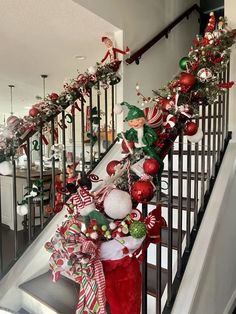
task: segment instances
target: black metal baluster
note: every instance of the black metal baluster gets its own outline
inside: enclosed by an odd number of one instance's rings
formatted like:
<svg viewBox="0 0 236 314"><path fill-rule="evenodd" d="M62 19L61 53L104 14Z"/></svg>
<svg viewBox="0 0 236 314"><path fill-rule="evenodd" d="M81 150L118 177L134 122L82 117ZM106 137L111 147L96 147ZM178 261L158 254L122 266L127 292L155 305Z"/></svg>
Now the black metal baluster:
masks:
<svg viewBox="0 0 236 314"><path fill-rule="evenodd" d="M81 146L82 144L81 151L82 167L82 174L84 174L85 170L85 143L84 138L85 126L84 109L84 102L85 101L81 100ZM92 139L93 138L89 139L92 140Z"/></svg>
<svg viewBox="0 0 236 314"><path fill-rule="evenodd" d="M212 143L213 141L212 150L212 177L215 178L215 173L216 157L217 157L216 154L217 154L216 149L216 140L217 142L216 133L217 116L217 102L214 102L213 105L213 134Z"/></svg>
<svg viewBox="0 0 236 314"><path fill-rule="evenodd" d="M221 162L220 161L221 149L221 117L222 113L221 111L222 97L220 94L218 97L218 127L217 134L218 132L217 151L217 163ZM219 74L219 82L222 82L222 76L223 75Z"/></svg>
<svg viewBox="0 0 236 314"><path fill-rule="evenodd" d="M40 226L42 230L44 226L44 215L43 198L44 198L43 191L43 142L42 138L43 134L42 127L41 125L39 132L39 145L40 163L40 198Z"/></svg>
<svg viewBox="0 0 236 314"><path fill-rule="evenodd" d="M115 96L114 91L114 85L112 85L111 90L111 91L112 109L111 107L112 111L111 109L112 121L112 143L114 142L115 138L115 127L114 114L115 116L114 111Z"/></svg>
<svg viewBox="0 0 236 314"><path fill-rule="evenodd" d="M147 254L145 254L145 257L142 263L142 314L147 314ZM147 204L142 204L142 214L145 218L147 215Z"/></svg>
<svg viewBox="0 0 236 314"><path fill-rule="evenodd" d="M156 314L161 314L161 291L162 293L161 284L162 282L161 277L162 265L161 263L162 259L161 242L157 244L156 245L156 277L156 292L157 290L156 299ZM161 200L161 178L158 178L157 191L157 202L158 204Z"/></svg>
<svg viewBox="0 0 236 314"><path fill-rule="evenodd" d="M207 129L208 133L207 142L207 191L209 191L210 186L211 170L212 172L211 163L211 142L212 136L211 127L212 117L211 119L212 113L212 107L211 109L212 104L209 104L208 107L208 112Z"/></svg>
<svg viewBox="0 0 236 314"><path fill-rule="evenodd" d="M1 175L0 178L0 279L1 279L3 272L3 244L2 227L2 212L1 197L2 199L1 190Z"/></svg>
<svg viewBox="0 0 236 314"><path fill-rule="evenodd" d="M226 91L222 96L222 141L221 139L222 145L222 151L224 150L225 132L226 132L225 127L226 129ZM226 70L224 70L222 76L224 84L226 81Z"/></svg>
<svg viewBox="0 0 236 314"><path fill-rule="evenodd" d="M204 201L205 188L205 179L204 181L205 175L205 136L206 126L205 128L206 112L204 104L202 107L202 128L203 136L201 146L201 210L205 209L204 208L205 199Z"/></svg>
<svg viewBox="0 0 236 314"><path fill-rule="evenodd" d="M55 175L56 177L55 170L55 157L53 156L51 160L52 165L51 184L51 192L52 190L51 197L51 205L54 209L55 203ZM51 122L51 145L54 145L55 143L55 128L54 119L52 119Z"/></svg>
<svg viewBox="0 0 236 314"><path fill-rule="evenodd" d="M13 155L12 160L13 172L12 176L13 190L13 212L14 230L14 256L15 260L17 259L18 243L18 239L17 222L17 194L16 177L16 163Z"/></svg>
<svg viewBox="0 0 236 314"><path fill-rule="evenodd" d="M66 133L65 116L65 112L63 109L62 114L62 142L63 146L62 161L62 172L63 184L63 188L65 188L66 184Z"/></svg>
<svg viewBox="0 0 236 314"><path fill-rule="evenodd" d="M186 219L186 250L189 250L190 244L191 223L191 163L192 155L191 142L189 141L187 141L187 200Z"/></svg>
<svg viewBox="0 0 236 314"><path fill-rule="evenodd" d="M199 175L199 144L197 143L195 144L194 161L194 230L197 230L198 218L198 193Z"/></svg>
<svg viewBox="0 0 236 314"><path fill-rule="evenodd" d="M97 139L98 147L98 160L100 159L101 149L101 136L100 121L100 93L101 93L100 89L100 85L98 84L97 102L97 110L99 119L98 120L98 135L97 133L98 141Z"/></svg>
<svg viewBox="0 0 236 314"><path fill-rule="evenodd" d="M92 117L92 105L93 107L92 102L93 102L92 95L92 88L90 91L89 103L90 119L90 134L92 137L93 132ZM93 151L93 145L92 140L90 137L90 169L94 168L93 167L94 160Z"/></svg>
<svg viewBox="0 0 236 314"><path fill-rule="evenodd" d="M226 98L226 128L225 126L226 132L226 138L228 134L229 116L229 89L227 89ZM228 83L230 80L230 62L228 62L227 66L226 79Z"/></svg>
<svg viewBox="0 0 236 314"><path fill-rule="evenodd" d="M76 171L76 140L75 129L76 125L75 118L75 109L73 104L72 109L72 121L71 125L72 131L72 153L73 169L73 176L75 175Z"/></svg>
<svg viewBox="0 0 236 314"><path fill-rule="evenodd" d="M105 144L106 142L105 147L106 151L108 148L108 102L107 104L108 100L107 89L105 89Z"/></svg>
<svg viewBox="0 0 236 314"><path fill-rule="evenodd" d="M31 187L31 161L30 144L30 139L27 139L27 152L26 150L27 158L27 185L30 189ZM29 197L28 199L28 234L28 238L29 242L31 241L32 237L32 216L31 205L31 201Z"/></svg>
<svg viewBox="0 0 236 314"><path fill-rule="evenodd" d="M172 147L169 151L168 156L168 256L167 277L168 275L167 282L168 286L167 287L167 306L170 306L172 298L172 257L173 237L173 207L173 149Z"/></svg>
<svg viewBox="0 0 236 314"><path fill-rule="evenodd" d="M179 136L179 147L178 166L179 170L178 175L178 240L177 259L177 276L179 277L181 276L182 260L182 207L183 187L183 132L182 130Z"/></svg>

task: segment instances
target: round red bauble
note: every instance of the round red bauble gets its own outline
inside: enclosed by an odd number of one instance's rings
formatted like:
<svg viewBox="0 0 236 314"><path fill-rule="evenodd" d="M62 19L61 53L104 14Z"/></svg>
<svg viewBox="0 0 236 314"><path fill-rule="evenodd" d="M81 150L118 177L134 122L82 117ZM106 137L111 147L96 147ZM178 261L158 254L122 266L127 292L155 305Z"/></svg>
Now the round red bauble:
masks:
<svg viewBox="0 0 236 314"><path fill-rule="evenodd" d="M196 79L195 76L191 74L186 72L182 72L179 79L179 83L183 86L187 88L191 88L195 83Z"/></svg>
<svg viewBox="0 0 236 314"><path fill-rule="evenodd" d="M194 122L191 121L191 122L186 123L184 130L184 134L190 136L192 136L196 134L198 130L198 125Z"/></svg>
<svg viewBox="0 0 236 314"><path fill-rule="evenodd" d="M132 185L131 191L131 195L134 200L135 201L139 203L146 203L150 201L153 198L154 194L154 188L151 182L149 181L139 180Z"/></svg>
<svg viewBox="0 0 236 314"><path fill-rule="evenodd" d="M106 170L108 174L109 176L110 174L110 176L115 174L115 167L119 164L121 163L117 160L114 160L110 161L107 165Z"/></svg>
<svg viewBox="0 0 236 314"><path fill-rule="evenodd" d="M29 110L29 114L31 117L35 117L39 114L39 110L37 108L33 107Z"/></svg>
<svg viewBox="0 0 236 314"><path fill-rule="evenodd" d="M50 96L49 96L52 101L56 101L58 98L59 97L58 94L54 93L51 93Z"/></svg>
<svg viewBox="0 0 236 314"><path fill-rule="evenodd" d="M168 99L161 99L160 102L162 109L164 112L168 112L174 104L174 102L172 100Z"/></svg>
<svg viewBox="0 0 236 314"><path fill-rule="evenodd" d="M127 146L125 141L123 140L121 144L121 146L124 154L125 153L129 153L129 150ZM135 146L133 141L127 141L128 144L131 149L133 149Z"/></svg>
<svg viewBox="0 0 236 314"><path fill-rule="evenodd" d="M143 168L145 173L149 175L153 176L157 174L160 167L160 165L156 159L152 158L148 159L146 159L143 164Z"/></svg>

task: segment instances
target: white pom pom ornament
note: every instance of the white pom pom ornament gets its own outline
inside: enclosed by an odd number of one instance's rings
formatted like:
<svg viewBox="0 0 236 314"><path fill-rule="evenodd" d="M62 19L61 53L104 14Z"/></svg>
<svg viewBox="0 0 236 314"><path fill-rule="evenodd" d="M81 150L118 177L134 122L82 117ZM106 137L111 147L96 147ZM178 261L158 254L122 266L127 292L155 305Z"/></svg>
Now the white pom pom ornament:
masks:
<svg viewBox="0 0 236 314"><path fill-rule="evenodd" d="M17 214L21 216L23 216L27 214L28 214L28 205L26 204L21 204L23 205L18 205L17 208Z"/></svg>
<svg viewBox="0 0 236 314"><path fill-rule="evenodd" d="M7 161L4 161L0 163L0 174L5 176L8 175L12 175L13 171L13 168L11 163Z"/></svg>
<svg viewBox="0 0 236 314"><path fill-rule="evenodd" d="M96 74L97 70L97 67L95 66L90 66L87 70L88 73L92 75Z"/></svg>
<svg viewBox="0 0 236 314"><path fill-rule="evenodd" d="M187 138L190 142L195 143L197 143L201 141L203 137L203 133L201 129L199 127L197 133L191 136L187 136Z"/></svg>
<svg viewBox="0 0 236 314"><path fill-rule="evenodd" d="M122 219L126 217L131 211L132 209L132 205L131 196L126 192L118 189L114 189L105 197L104 204L104 210L106 214L110 217L114 219Z"/></svg>

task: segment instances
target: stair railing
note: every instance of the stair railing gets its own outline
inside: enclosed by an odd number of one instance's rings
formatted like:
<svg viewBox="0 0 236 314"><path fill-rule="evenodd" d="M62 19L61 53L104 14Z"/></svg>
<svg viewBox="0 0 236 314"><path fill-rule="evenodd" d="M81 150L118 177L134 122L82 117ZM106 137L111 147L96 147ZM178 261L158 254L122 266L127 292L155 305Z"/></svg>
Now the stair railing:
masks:
<svg viewBox="0 0 236 314"><path fill-rule="evenodd" d="M60 114L52 117L46 123L42 123L37 131L32 131L26 132L21 141L27 156L27 167L24 169L18 169L16 160L13 156L12 160L13 172L12 177L1 177L0 192L0 279L8 271L25 250L56 214L52 210L58 202L56 195L59 189L63 200L65 187L68 180L68 165L70 168L70 172L69 176L73 176L79 173L82 175L92 170L100 161L112 146L114 144L116 136L116 122L114 116L115 92L116 86L99 86L91 88L88 95L77 100L77 105L65 106ZM27 214L23 216L17 215L17 204L22 202L24 195L27 191L31 191L35 183L38 183L38 195L35 197L30 197L25 199L29 209ZM8 199L8 209L2 206L6 186L12 190L12 201ZM10 226L5 220L6 210L8 210L12 220ZM45 187L48 182L50 185L50 192L46 199ZM61 179L60 187L56 189L58 183L58 179ZM29 190L22 189L22 185ZM60 151L55 151L58 146Z"/></svg>
<svg viewBox="0 0 236 314"><path fill-rule="evenodd" d="M200 106L198 123L204 134L202 140L195 144L188 141L181 130L175 142L169 149L167 158L165 158L165 167L163 173L163 179L168 180L168 192L166 196L168 200L163 199L163 195L157 198L157 202L162 203L163 209L166 208L167 228L167 237L163 237L163 231L160 245L156 243L156 266L149 265L147 256L142 267L143 276L142 297L142 313L147 314L149 303L148 295L155 298L156 310L156 314L164 313L169 314L171 310L197 234L200 225L217 176L218 171L231 136L231 132L228 131L229 109L229 90L224 94L218 96L213 103ZM230 65L228 64L226 70L220 74L220 81L223 83L229 82ZM152 276L155 276L155 292L147 281L148 274L152 269ZM166 247L167 253L167 266L165 270L163 264L163 247ZM143 204L142 209L144 214L147 214L150 205ZM167 154L165 150L163 157Z"/></svg>
<svg viewBox="0 0 236 314"><path fill-rule="evenodd" d="M151 47L157 43L164 37L168 38L168 36L172 29L177 25L183 20L187 17L187 20L192 12L196 11L200 14L200 18L201 18L203 14L200 8L197 4L195 4L192 6L184 12L171 23L149 41L142 47L139 49L128 58L127 58L125 63L130 64L134 62L138 65L143 54L147 52Z"/></svg>

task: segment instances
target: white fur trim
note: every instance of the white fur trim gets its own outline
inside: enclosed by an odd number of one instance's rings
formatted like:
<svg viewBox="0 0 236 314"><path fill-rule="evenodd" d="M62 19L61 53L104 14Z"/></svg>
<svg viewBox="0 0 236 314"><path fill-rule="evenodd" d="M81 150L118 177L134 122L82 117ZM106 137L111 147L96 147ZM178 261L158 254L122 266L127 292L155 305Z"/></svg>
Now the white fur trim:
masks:
<svg viewBox="0 0 236 314"><path fill-rule="evenodd" d="M96 204L92 203L90 204L85 206L84 208L80 209L80 215L82 216L86 216L93 211L96 210L95 205Z"/></svg>

